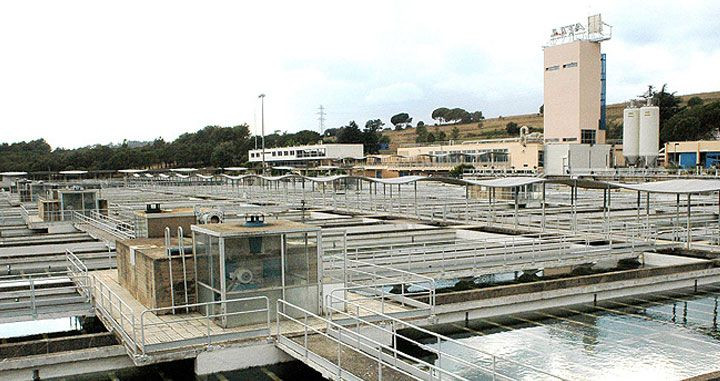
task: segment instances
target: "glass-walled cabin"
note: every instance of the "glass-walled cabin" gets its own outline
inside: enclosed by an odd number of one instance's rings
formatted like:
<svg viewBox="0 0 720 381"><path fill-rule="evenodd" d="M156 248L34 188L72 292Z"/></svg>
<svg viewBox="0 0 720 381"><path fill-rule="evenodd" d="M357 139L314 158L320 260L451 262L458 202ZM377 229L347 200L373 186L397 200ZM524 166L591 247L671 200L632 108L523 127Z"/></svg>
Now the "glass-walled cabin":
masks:
<svg viewBox="0 0 720 381"><path fill-rule="evenodd" d="M203 303L229 301L228 303L215 303L209 312L204 307L201 312L224 316L216 320L223 326L230 327L264 322L266 317L263 313L242 314L238 312L265 308L265 302L259 300L240 302L231 302L236 299L265 295L269 300L273 319L277 300L281 299L318 314L321 306L320 228L288 220L272 220L264 222L256 220L251 222L193 225L192 230L197 279L197 301Z"/></svg>

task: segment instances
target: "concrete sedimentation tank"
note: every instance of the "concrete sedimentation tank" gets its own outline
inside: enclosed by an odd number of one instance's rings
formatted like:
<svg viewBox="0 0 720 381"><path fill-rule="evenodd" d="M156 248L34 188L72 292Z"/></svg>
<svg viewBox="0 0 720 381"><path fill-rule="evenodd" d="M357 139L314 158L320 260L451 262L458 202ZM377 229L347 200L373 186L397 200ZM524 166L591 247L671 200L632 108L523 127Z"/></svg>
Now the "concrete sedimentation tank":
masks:
<svg viewBox="0 0 720 381"><path fill-rule="evenodd" d="M655 165L658 157L659 141L659 107L655 106L644 106L639 109L640 118L639 123L639 156L644 159L645 164L650 166Z"/></svg>
<svg viewBox="0 0 720 381"><path fill-rule="evenodd" d="M623 155L628 165L636 165L639 158L639 141L640 119L640 109L633 107L624 109L623 118Z"/></svg>

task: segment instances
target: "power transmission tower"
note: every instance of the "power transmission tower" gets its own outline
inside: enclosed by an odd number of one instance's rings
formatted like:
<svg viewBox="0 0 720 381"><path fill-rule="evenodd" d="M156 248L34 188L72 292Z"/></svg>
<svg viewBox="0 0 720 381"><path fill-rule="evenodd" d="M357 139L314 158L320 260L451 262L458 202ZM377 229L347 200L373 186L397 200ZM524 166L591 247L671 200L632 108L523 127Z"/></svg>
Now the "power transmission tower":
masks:
<svg viewBox="0 0 720 381"><path fill-rule="evenodd" d="M320 133L321 135L324 133L324 129L326 116L325 109L323 105L321 105L320 104L318 113L316 113L320 116L318 117Z"/></svg>

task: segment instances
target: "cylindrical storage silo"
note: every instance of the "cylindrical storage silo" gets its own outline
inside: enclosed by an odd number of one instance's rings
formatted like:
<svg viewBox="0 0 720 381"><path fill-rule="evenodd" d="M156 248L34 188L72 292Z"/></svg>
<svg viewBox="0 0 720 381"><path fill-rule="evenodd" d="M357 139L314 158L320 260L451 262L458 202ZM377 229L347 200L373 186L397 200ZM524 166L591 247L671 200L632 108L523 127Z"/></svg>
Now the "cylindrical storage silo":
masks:
<svg viewBox="0 0 720 381"><path fill-rule="evenodd" d="M642 157L647 165L655 165L658 156L659 144L659 107L655 106L645 106L640 108L639 142L639 156Z"/></svg>
<svg viewBox="0 0 720 381"><path fill-rule="evenodd" d="M628 165L635 165L639 157L639 141L640 119L640 112L638 108L627 108L624 110L623 125L623 155Z"/></svg>

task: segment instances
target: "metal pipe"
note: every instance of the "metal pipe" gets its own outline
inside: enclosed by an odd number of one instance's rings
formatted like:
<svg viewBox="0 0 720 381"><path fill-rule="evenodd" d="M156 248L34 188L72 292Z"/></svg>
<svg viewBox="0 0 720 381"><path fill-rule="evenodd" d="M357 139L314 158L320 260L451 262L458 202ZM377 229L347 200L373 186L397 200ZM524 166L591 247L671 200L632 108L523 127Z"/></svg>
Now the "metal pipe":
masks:
<svg viewBox="0 0 720 381"><path fill-rule="evenodd" d="M165 250L168 258L169 272L170 290L171 298L172 314L175 314L175 308L174 310L175 305L174 298L174 285L173 278L172 263L172 259L170 249L171 242L170 241L170 231L169 227L165 227Z"/></svg>
<svg viewBox="0 0 720 381"><path fill-rule="evenodd" d="M687 239L686 248L689 249L691 248L691 238L692 240L691 231L691 225L690 221L691 209L691 195L692 194L688 193L687 217Z"/></svg>
<svg viewBox="0 0 720 381"><path fill-rule="evenodd" d="M185 305L189 305L189 299L187 285L187 274L185 254L184 245L184 237L183 230L182 226L178 226L178 246L180 253L183 272L183 283L184 291ZM186 307L186 313L190 312L189 311L188 307Z"/></svg>

